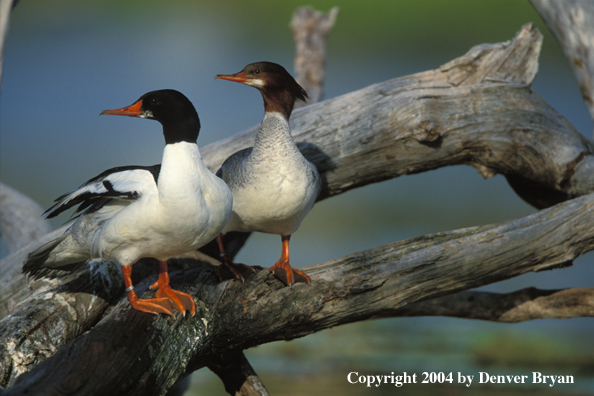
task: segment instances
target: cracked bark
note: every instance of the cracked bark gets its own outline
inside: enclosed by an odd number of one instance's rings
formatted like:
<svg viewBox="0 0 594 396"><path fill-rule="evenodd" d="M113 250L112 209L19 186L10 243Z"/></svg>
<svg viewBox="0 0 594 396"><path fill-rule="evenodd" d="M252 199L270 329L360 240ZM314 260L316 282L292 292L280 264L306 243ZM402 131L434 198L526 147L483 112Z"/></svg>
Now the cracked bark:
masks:
<svg viewBox="0 0 594 396"><path fill-rule="evenodd" d="M579 85L585 103L593 120L594 120L594 40L594 27L591 22L594 18L594 5L591 1L575 0L567 0L562 2L547 0L529 0L541 16L561 46L566 57L570 62Z"/></svg>
<svg viewBox="0 0 594 396"><path fill-rule="evenodd" d="M587 195L512 221L425 236L388 244L305 269L312 278L312 284L285 288L264 268L244 282L218 282L212 266L172 273L172 285L197 297L197 312L195 317L168 318L145 315L132 309L124 299L86 334L65 344L52 355L18 378L5 394L51 394L57 388L78 394L106 394L110 392L129 394L160 394L188 372L224 361L230 361L242 350L267 342L297 338L334 326L373 318L420 313L412 304L439 297L446 300L433 302L455 316L504 321L529 320L539 316L536 309L525 309L531 300L554 298L540 306L549 307L556 297L567 306L589 305L589 311L580 310L579 315L592 315L592 290L546 291L530 290L494 297L488 293L467 293L454 297L449 294L527 273L566 265L579 255L594 248L594 195ZM458 309L453 307L447 297L462 299ZM138 290L147 293L150 278L139 285ZM493 308L487 312L481 312L484 304ZM568 311L560 309L563 318Z"/></svg>

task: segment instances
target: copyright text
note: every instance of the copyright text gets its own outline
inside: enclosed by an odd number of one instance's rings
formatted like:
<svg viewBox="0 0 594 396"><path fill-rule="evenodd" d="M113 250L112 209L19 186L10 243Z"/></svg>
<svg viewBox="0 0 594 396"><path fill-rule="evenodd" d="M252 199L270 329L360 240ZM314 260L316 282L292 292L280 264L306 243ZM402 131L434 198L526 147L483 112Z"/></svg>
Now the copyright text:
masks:
<svg viewBox="0 0 594 396"><path fill-rule="evenodd" d="M406 384L464 384L467 388L473 384L535 384L546 385L552 387L558 384L574 384L574 376L570 375L545 375L539 372L533 372L529 375L492 375L486 372L480 372L476 374L467 375L460 372L422 372L421 374L404 372L400 373L391 372L391 375L368 375L357 372L350 372L347 376L348 382L352 384L361 384L367 387L378 387L382 385L389 385L400 387Z"/></svg>

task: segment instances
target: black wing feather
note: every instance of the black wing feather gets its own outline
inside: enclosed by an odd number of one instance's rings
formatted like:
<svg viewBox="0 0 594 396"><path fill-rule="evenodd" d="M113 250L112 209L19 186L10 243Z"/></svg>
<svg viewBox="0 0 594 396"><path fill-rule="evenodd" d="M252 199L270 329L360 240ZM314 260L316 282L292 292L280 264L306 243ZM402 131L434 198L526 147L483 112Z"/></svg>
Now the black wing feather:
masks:
<svg viewBox="0 0 594 396"><path fill-rule="evenodd" d="M89 208L94 211L99 209L112 199L130 200L137 199L139 195L137 191L119 191L115 190L109 177L120 172L139 170L145 170L151 173L156 183L160 172L161 164L149 166L131 165L111 168L84 183L77 189L59 197L54 201L57 202L42 215L47 218L52 218L69 209L77 205L81 205L75 210L75 215L81 213ZM103 191L99 192L93 190L78 194L68 201L67 198L78 191L94 184L100 185L103 187Z"/></svg>

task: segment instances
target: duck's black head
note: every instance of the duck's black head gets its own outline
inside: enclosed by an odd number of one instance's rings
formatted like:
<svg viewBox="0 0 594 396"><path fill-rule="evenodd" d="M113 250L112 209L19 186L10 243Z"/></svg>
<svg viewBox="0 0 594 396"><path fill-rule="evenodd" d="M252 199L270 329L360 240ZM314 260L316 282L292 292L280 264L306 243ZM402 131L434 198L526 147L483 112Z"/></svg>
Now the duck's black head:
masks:
<svg viewBox="0 0 594 396"><path fill-rule="evenodd" d="M200 129L200 123L198 115L193 105L186 96L176 90L167 89L148 92L140 97L136 102L129 106L120 109L103 111L99 114L132 116L141 118L154 119L162 124L165 138L167 144L184 141L194 143L196 142Z"/></svg>
<svg viewBox="0 0 594 396"><path fill-rule="evenodd" d="M296 100L306 101L308 97L307 93L283 67L275 63L263 61L249 64L243 68L240 72L230 75L217 75L215 78L239 82L257 88L262 94L264 101L265 111L269 112L274 111L283 113L288 119L293 109Z"/></svg>

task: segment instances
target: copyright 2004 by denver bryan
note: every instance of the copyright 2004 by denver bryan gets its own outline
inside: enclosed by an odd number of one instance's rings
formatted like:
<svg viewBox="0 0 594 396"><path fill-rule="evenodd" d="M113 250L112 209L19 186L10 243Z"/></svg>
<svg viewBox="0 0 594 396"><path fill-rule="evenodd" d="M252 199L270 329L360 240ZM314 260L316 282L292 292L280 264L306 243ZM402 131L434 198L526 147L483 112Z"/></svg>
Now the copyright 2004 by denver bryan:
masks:
<svg viewBox="0 0 594 396"><path fill-rule="evenodd" d="M484 385L504 384L521 386L522 384L535 386L552 387L570 386L575 383L574 375L562 375L538 372L534 371L529 373L497 375L482 371L474 373L452 372L391 372L388 374L373 374L354 371L348 373L347 380L350 384L368 387L381 387L390 386L401 387L410 384L456 384L468 387L474 387Z"/></svg>

